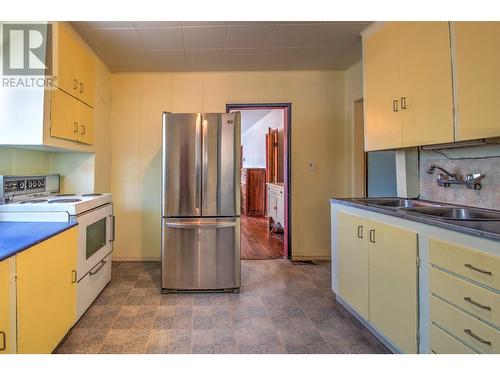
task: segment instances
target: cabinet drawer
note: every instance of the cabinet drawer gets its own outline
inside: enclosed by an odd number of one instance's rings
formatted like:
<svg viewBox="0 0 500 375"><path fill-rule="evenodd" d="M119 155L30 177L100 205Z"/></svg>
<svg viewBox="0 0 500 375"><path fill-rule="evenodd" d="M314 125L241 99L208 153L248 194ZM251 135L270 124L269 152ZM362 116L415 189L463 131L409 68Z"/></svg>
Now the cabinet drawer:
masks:
<svg viewBox="0 0 500 375"><path fill-rule="evenodd" d="M430 324L430 349L433 353L438 354L477 354L473 350L468 347L445 332L434 324Z"/></svg>
<svg viewBox="0 0 500 375"><path fill-rule="evenodd" d="M483 252L468 248L459 246L455 244L434 239L429 240L430 263L438 266L490 287L500 290L500 257L488 254Z"/></svg>
<svg viewBox="0 0 500 375"><path fill-rule="evenodd" d="M432 267L430 268L430 289L432 293L461 308L470 313L488 321L500 328L500 294L492 292L484 288Z"/></svg>
<svg viewBox="0 0 500 375"><path fill-rule="evenodd" d="M449 304L433 296L430 296L430 319L475 350L481 353L500 353L500 331L495 329L475 318L463 312Z"/></svg>

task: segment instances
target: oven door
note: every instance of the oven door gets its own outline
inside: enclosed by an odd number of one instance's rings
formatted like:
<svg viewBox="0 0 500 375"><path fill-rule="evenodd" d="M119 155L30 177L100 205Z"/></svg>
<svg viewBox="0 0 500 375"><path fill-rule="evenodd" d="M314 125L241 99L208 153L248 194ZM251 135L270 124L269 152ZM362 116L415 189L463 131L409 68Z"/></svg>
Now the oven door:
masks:
<svg viewBox="0 0 500 375"><path fill-rule="evenodd" d="M81 280L87 273L107 256L112 250L112 243L114 239L114 220L112 203L87 212L77 217L79 235L78 250L78 262L77 266L78 274L78 280Z"/></svg>

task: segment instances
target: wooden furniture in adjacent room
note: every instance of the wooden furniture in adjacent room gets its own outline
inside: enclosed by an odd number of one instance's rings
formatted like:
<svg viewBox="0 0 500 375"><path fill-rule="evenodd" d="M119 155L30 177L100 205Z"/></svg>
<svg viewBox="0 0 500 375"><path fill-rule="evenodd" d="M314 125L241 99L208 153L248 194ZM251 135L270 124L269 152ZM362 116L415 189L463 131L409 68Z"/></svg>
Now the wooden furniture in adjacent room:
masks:
<svg viewBox="0 0 500 375"><path fill-rule="evenodd" d="M241 173L241 214L249 216L265 216L265 194L266 172L266 168L242 168Z"/></svg>

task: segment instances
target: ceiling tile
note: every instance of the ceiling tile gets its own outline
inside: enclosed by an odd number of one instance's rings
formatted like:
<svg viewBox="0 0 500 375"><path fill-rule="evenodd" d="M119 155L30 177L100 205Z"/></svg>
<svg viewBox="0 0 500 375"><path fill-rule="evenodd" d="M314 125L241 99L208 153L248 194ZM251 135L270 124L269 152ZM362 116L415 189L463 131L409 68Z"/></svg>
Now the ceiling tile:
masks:
<svg viewBox="0 0 500 375"><path fill-rule="evenodd" d="M186 59L184 50L157 50L153 51L149 50L151 51L147 51L147 55L151 63L152 72L156 69L158 71L176 71L185 70L187 66L186 63Z"/></svg>
<svg viewBox="0 0 500 375"><path fill-rule="evenodd" d="M133 28L134 26L134 22L130 21L86 21L88 27L93 28Z"/></svg>
<svg viewBox="0 0 500 375"><path fill-rule="evenodd" d="M364 23L330 23L319 26L320 31L317 39L315 45L324 45L345 44L349 44L353 43L356 39L361 38L359 34L367 25Z"/></svg>
<svg viewBox="0 0 500 375"><path fill-rule="evenodd" d="M152 28L171 27L181 27L182 23L179 21L135 21L133 22L136 28Z"/></svg>
<svg viewBox="0 0 500 375"><path fill-rule="evenodd" d="M183 49L184 47L181 28L138 28L137 30L145 48L148 49Z"/></svg>
<svg viewBox="0 0 500 375"><path fill-rule="evenodd" d="M231 26L248 26L253 25L251 26L268 25L273 25L273 26L278 23L275 21L232 21L228 24Z"/></svg>
<svg viewBox="0 0 500 375"><path fill-rule="evenodd" d="M76 29L77 32L86 43L95 51L104 49L104 45L97 35L95 31L95 29L87 28Z"/></svg>
<svg viewBox="0 0 500 375"><path fill-rule="evenodd" d="M221 63L223 49L200 49L198 50L186 50L186 59L188 67L197 68L202 68L219 67Z"/></svg>
<svg viewBox="0 0 500 375"><path fill-rule="evenodd" d="M69 22L71 26L75 28L77 30L84 28L88 28L89 27L87 22L81 21L72 21L74 22Z"/></svg>
<svg viewBox="0 0 500 375"><path fill-rule="evenodd" d="M229 25L229 21L182 21L182 26L227 26Z"/></svg>
<svg viewBox="0 0 500 375"><path fill-rule="evenodd" d="M105 50L97 50L96 52L107 65L112 66L137 65L144 65L148 61L148 57L144 50L123 50L106 48Z"/></svg>
<svg viewBox="0 0 500 375"><path fill-rule="evenodd" d="M228 48L249 48L264 47L265 44L270 34L274 27L274 25L259 25L237 26L229 26L225 47Z"/></svg>
<svg viewBox="0 0 500 375"><path fill-rule="evenodd" d="M223 48L226 37L227 27L223 26L216 26L212 27L183 27L182 31L183 31L184 44L186 49L198 49L219 48Z"/></svg>
<svg viewBox="0 0 500 375"><path fill-rule="evenodd" d="M142 43L140 39L136 29L132 28L133 29L94 29L95 32L103 45L104 48L125 49L138 49L143 48Z"/></svg>
<svg viewBox="0 0 500 375"><path fill-rule="evenodd" d="M222 60L221 67L225 69L230 69L239 70L255 68L258 60L262 52L262 49L224 49Z"/></svg>
<svg viewBox="0 0 500 375"><path fill-rule="evenodd" d="M267 44L268 47L305 47L314 45L320 31L320 25L299 25L279 24L272 33Z"/></svg>

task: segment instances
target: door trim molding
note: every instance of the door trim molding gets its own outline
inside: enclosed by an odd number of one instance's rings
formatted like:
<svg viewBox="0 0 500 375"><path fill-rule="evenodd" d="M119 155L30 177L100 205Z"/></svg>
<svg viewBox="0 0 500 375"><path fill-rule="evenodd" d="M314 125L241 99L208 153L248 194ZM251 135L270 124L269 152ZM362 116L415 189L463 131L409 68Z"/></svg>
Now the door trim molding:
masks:
<svg viewBox="0 0 500 375"><path fill-rule="evenodd" d="M284 146L286 159L284 160L285 166L284 170L285 190L285 194L286 198L285 203L285 225L284 248L286 251L287 258L292 259L292 229L291 211L292 207L291 202L292 187L291 180L291 165L292 159L291 154L292 118L292 103L288 102L289 103L232 103L226 104L226 112L228 113L232 110L251 110L280 109L284 109L285 114L284 133L286 141Z"/></svg>

